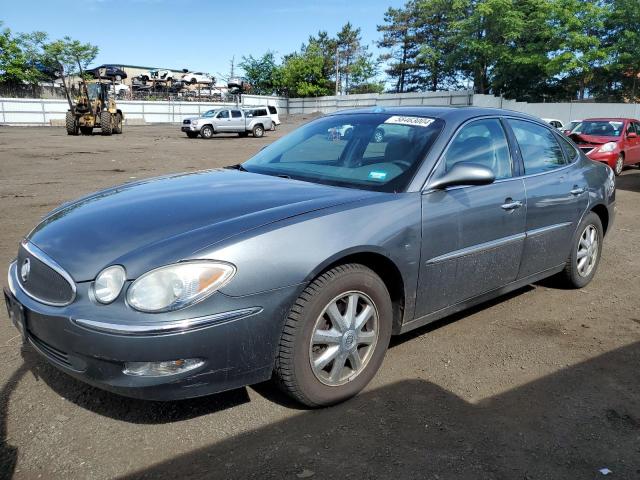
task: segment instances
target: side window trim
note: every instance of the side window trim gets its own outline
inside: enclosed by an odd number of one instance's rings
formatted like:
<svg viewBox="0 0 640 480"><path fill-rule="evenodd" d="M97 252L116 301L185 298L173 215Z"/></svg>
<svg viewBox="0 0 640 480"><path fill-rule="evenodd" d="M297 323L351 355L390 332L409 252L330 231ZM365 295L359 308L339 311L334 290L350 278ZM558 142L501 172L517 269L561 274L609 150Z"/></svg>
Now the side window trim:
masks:
<svg viewBox="0 0 640 480"><path fill-rule="evenodd" d="M456 129L450 137L439 155L421 187L420 190L423 194L430 192L429 184L436 176L441 174L442 169L444 166L445 156L451 145L461 131L469 124L477 121L484 120L497 119L502 125L504 117L497 115L487 115L470 118L466 120L456 128ZM509 152L511 156L512 172L512 177L496 180L495 183L514 180L516 177L514 167L515 166L512 147L509 144L509 136L507 131L505 129L505 135L507 139ZM463 186L461 187L453 187L456 188L471 188L474 186Z"/></svg>
<svg viewBox="0 0 640 480"><path fill-rule="evenodd" d="M508 125L514 136L514 141L520 157L522 165L522 177L530 177L552 173L570 167L575 162L569 162L557 168L546 171L527 174L524 165L524 158L522 157L522 153L514 133L508 120L515 120L530 123L539 127L545 128L551 132L552 136L558 135L553 128L547 125L541 124L535 121L525 118L513 116L505 116L504 119ZM567 161L566 155L562 146L558 143L564 159ZM558 142L557 138L555 142ZM579 158L579 155L576 160Z"/></svg>

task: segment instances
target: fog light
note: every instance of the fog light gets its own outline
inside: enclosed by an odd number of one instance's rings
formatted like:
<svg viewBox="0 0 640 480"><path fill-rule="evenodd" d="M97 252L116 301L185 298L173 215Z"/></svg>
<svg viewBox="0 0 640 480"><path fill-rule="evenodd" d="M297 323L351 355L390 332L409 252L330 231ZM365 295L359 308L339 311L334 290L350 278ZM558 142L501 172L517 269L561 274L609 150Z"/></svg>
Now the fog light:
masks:
<svg viewBox="0 0 640 480"><path fill-rule="evenodd" d="M178 359L180 360L156 362L127 362L123 371L124 374L134 376L147 376L152 377L172 375L181 373L192 370L199 367L205 363L202 359Z"/></svg>

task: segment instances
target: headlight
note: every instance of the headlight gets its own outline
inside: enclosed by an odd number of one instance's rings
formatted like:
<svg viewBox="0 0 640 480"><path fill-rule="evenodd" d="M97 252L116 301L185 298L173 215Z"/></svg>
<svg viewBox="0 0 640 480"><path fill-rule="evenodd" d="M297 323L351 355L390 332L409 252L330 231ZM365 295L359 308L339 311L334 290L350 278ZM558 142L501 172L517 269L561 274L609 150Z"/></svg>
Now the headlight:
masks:
<svg viewBox="0 0 640 480"><path fill-rule="evenodd" d="M114 265L106 268L99 273L94 283L93 288L95 298L101 303L106 304L110 303L117 298L126 280L126 273L123 267L118 265Z"/></svg>
<svg viewBox="0 0 640 480"><path fill-rule="evenodd" d="M600 146L599 149L600 152L610 152L614 150L617 146L616 142L609 142Z"/></svg>
<svg viewBox="0 0 640 480"><path fill-rule="evenodd" d="M130 306L137 310L145 312L160 312L179 309L198 302L210 295L228 282L235 273L235 267L229 264L210 261L191 261L162 267L148 272L135 281L128 290L127 299Z"/></svg>

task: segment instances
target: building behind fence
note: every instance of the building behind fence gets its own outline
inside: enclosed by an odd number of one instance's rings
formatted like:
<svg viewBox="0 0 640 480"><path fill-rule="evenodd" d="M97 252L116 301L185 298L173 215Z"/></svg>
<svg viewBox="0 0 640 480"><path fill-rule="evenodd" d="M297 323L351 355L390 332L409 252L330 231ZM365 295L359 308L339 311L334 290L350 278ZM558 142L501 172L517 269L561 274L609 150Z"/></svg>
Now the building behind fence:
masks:
<svg viewBox="0 0 640 480"><path fill-rule="evenodd" d="M370 94L308 98L292 98L249 95L242 95L240 106L267 105L276 105L282 114L293 114L330 113L341 109L378 106L384 107L417 105L432 106L474 106L503 108L531 114L540 117L555 118L567 123L572 120L593 117L623 117L640 118L640 104L600 103L532 103L512 101L489 95L478 95L468 91L454 91L450 92L422 92L398 94ZM139 123L180 123L186 117L199 115L207 110L224 106L233 107L239 104L231 102L197 101L154 101L133 100L117 102L125 115L125 119ZM0 98L0 125L50 125L64 119L68 106L67 101L59 99L8 98Z"/></svg>

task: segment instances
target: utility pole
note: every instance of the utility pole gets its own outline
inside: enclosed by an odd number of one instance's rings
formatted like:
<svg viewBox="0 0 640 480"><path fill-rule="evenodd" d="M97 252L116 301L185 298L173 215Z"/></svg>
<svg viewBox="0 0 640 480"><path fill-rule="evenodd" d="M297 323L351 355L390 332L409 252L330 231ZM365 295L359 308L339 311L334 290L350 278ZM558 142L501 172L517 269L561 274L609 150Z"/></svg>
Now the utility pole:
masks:
<svg viewBox="0 0 640 480"><path fill-rule="evenodd" d="M231 69L230 70L230 79L232 79L235 77L234 72L234 62L235 56L232 56L232 58L230 62Z"/></svg>
<svg viewBox="0 0 640 480"><path fill-rule="evenodd" d="M338 96L339 94L339 87L340 83L339 72L339 49L337 45L336 48L336 53L335 74L336 78L335 87L335 95Z"/></svg>

